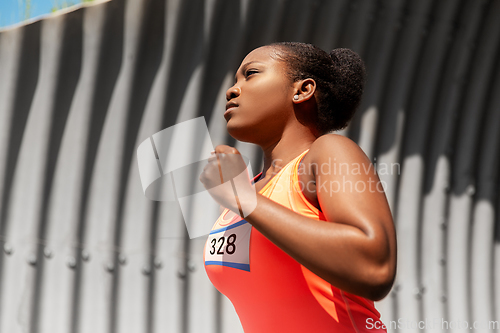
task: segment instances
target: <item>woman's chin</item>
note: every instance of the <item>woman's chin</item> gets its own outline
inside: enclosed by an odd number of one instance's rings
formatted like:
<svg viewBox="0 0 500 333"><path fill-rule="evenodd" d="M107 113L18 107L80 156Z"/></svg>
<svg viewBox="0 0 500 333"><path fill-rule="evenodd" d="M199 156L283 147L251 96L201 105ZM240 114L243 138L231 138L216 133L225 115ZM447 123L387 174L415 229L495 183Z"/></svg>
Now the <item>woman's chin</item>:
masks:
<svg viewBox="0 0 500 333"><path fill-rule="evenodd" d="M233 124L232 124L230 120L227 124L227 130L230 136L239 141L252 143L255 140L251 140L253 136L252 133L256 132L251 130L251 129Z"/></svg>

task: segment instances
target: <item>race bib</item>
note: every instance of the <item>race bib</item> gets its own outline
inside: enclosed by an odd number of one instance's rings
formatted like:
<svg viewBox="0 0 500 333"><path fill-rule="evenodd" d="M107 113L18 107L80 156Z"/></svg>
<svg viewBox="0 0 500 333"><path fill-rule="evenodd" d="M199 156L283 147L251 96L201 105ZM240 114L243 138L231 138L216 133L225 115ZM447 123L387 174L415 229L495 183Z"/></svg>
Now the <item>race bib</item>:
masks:
<svg viewBox="0 0 500 333"><path fill-rule="evenodd" d="M205 249L205 265L217 265L230 267L246 271L250 271L249 252L251 231L252 227L246 220L240 220L239 221L223 227L217 228L211 231L208 238Z"/></svg>

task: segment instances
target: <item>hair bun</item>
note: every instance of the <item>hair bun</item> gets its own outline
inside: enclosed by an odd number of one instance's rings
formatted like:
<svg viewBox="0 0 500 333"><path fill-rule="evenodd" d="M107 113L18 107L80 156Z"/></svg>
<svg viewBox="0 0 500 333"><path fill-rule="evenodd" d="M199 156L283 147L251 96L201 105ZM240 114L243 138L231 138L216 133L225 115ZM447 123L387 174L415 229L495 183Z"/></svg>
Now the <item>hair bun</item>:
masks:
<svg viewBox="0 0 500 333"><path fill-rule="evenodd" d="M348 121L352 116L359 105L362 97L366 78L366 71L364 63L360 56L355 52L346 48L336 48L329 53L333 63L332 73L335 84L333 89L336 96L337 109L351 110L351 112L346 113Z"/></svg>
<svg viewBox="0 0 500 333"><path fill-rule="evenodd" d="M365 86L364 85L364 81L366 76L366 72L364 63L360 56L355 52L350 49L346 48L337 48L330 51L330 56L333 62L336 69L340 71L341 76L347 75L348 76L353 76L358 78L362 77L361 87Z"/></svg>

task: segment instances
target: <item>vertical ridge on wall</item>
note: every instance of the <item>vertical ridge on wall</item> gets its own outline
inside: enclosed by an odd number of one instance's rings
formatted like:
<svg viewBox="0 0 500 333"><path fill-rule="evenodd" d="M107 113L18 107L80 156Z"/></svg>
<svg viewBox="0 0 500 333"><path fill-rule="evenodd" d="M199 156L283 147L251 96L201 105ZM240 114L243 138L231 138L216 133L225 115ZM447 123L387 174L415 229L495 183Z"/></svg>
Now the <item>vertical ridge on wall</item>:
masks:
<svg viewBox="0 0 500 333"><path fill-rule="evenodd" d="M328 52L337 47L351 47L365 59L368 75L363 102L353 121L341 134L355 140L379 169L398 232L398 271L396 283L389 296L377 304L389 332L417 332L417 321L438 318L425 332L443 332L442 321L487 323L500 317L500 216L499 212L500 110L500 2L495 0L408 1L404 0L314 0L306 2L291 0L115 0L85 5L14 28L0 30L0 301L0 332L154 333L159 332L199 333L243 332L231 302L213 288L205 273L202 258L205 236L190 240L178 202L153 202L143 196L135 153L139 144L162 129L203 115L213 144L231 144L251 160L254 174L260 172L262 153L256 146L234 140L226 132L223 116L225 94L243 57L255 47L278 41L298 41L316 44ZM215 220L218 212L198 209L193 199L191 214L196 219ZM186 145L186 154L198 159L201 147ZM447 327L452 332L470 331L469 327ZM487 325L474 331L493 332ZM195 188L196 174L190 187Z"/></svg>
<svg viewBox="0 0 500 333"><path fill-rule="evenodd" d="M215 307L217 300L217 296L204 272L202 257L196 254L202 253L205 242L204 236L191 240L186 234L185 241L187 291L187 306L185 316L185 332L197 332L201 331L216 332L217 326L217 318ZM193 73L180 108L180 115L185 120L200 116L207 116L208 111L213 107L214 98L207 93L216 93L215 89L208 90L205 85L209 75L213 73L210 61L216 59L210 53L210 43L217 43L218 26L215 20L223 21L219 11L223 5L218 1L209 1L197 7L205 13L202 21L195 24L203 24L198 31L200 46L194 45L201 48L197 67ZM201 212L196 210L195 202L191 199L190 206L189 219L195 219L214 218L215 214L207 211ZM200 142L200 139L185 144L196 161L201 154L201 146L194 147L193 142ZM239 10L234 11L234 7L225 8L235 15L239 16ZM193 178L189 186L194 189L197 178ZM210 117L204 119L209 125ZM217 5L222 6L217 9Z"/></svg>
<svg viewBox="0 0 500 333"><path fill-rule="evenodd" d="M351 2L348 15L346 15L345 23L343 27L343 33L338 43L338 47L343 47L352 49L363 57L369 33L375 18L376 1L366 0L359 0Z"/></svg>
<svg viewBox="0 0 500 333"><path fill-rule="evenodd" d="M32 325L31 332L37 332L39 324L39 316L41 309L41 300L48 297L43 294L43 278L47 267L45 258L51 257L51 249L48 245L52 223L49 219L49 204L54 192L55 168L61 152L62 138L77 85L81 72L82 36L82 11L77 11L64 16L64 24L60 27L63 32L61 39L62 48L57 60L58 64L56 83L54 93L56 97L52 106L51 122L49 131L47 147L45 153L47 157L44 168L43 185L43 192L38 215L39 223L38 231L37 266L34 290L35 294L33 302ZM74 275L70 271L69 274L63 274L60 289L64 288L62 294L71 295L71 288L69 284L70 276ZM64 223L55 227L59 233L69 227L68 223ZM65 306L60 308L62 312L70 309L68 299L65 299ZM67 321L70 313L65 313L62 317Z"/></svg>
<svg viewBox="0 0 500 333"><path fill-rule="evenodd" d="M53 35L49 38L61 38L62 49L55 60L58 65L55 92L55 100L49 132L49 140L46 154L48 158L46 162L41 207L38 218L39 219L37 265L34 306L32 322L34 327L44 326L50 323L52 331L65 331L70 330L72 282L75 274L70 267L62 272L59 269L60 265L64 266L65 256L54 256L52 252L61 253L66 252L66 256L70 257L68 240L62 239L60 234L70 236L72 225L63 219L58 219L55 215L63 210L59 209L52 209L53 201L59 189L57 166L65 156L63 150L64 134L73 102L76 96L77 86L81 76L82 60L83 26L82 11L59 18L64 20L58 27L62 32L60 36ZM58 309L58 311L47 312L45 307ZM50 296L55 292L58 297ZM49 23L51 21L45 21L44 25ZM39 84L44 85L45 80ZM36 331L36 327L31 330Z"/></svg>
<svg viewBox="0 0 500 333"><path fill-rule="evenodd" d="M483 140L482 135L484 120L488 116L495 117L495 112L486 113L490 87L493 81L499 52L500 32L500 26L494 18L499 15L500 4L497 0L489 4L486 10L488 13L482 27L475 57L476 63L482 65L473 67L473 75L470 82L471 99L464 105L468 110L467 118L464 117L467 124L463 131L476 133L474 140L468 142L471 160L475 162L474 168L469 168L468 173L472 169L476 191L476 195L472 198L470 218L467 222L470 226L470 233L469 270L470 316L472 321L488 322L489 318L493 318L491 283L492 270L493 236L494 230L492 220L494 213L493 206L485 202L478 202L478 196L479 187L484 186L476 176L492 174L484 169L495 164L495 157L499 149L491 149L492 161L481 159L481 144ZM481 327L477 332L490 332L490 328ZM489 135L494 145L496 137L491 131ZM483 215L479 212L486 210L490 212Z"/></svg>
<svg viewBox="0 0 500 333"><path fill-rule="evenodd" d="M457 112L463 81L462 77L466 74L469 55L468 45L473 40L480 15L480 3L463 1L459 15L456 21L454 32L452 36L453 41L447 53L447 59L440 85L434 110L435 114L431 133L427 143L428 164L424 189L423 219L435 226L439 225L443 233L438 237L441 258L434 258L434 266L438 263L442 266L441 274L444 291L439 296L444 305L444 319L449 321L451 312L448 306L455 301L450 293L449 281L455 277L454 273L449 269L456 269L448 260L447 249L451 240L447 233L451 229L448 224L452 221L447 203L449 199L451 169L454 167L450 163L452 137L458 116Z"/></svg>
<svg viewBox="0 0 500 333"><path fill-rule="evenodd" d="M382 0L378 8L373 29L370 34L367 44L364 59L366 63L367 75L367 80L363 98L358 112L352 121L351 129L349 136L360 145L369 158L373 160L374 156L373 148L374 149L379 113L377 106L380 102L383 87L387 74L391 51L396 40L397 32L399 28L398 24L405 2L398 0Z"/></svg>
<svg viewBox="0 0 500 333"><path fill-rule="evenodd" d="M473 177L477 158L477 141L479 137L479 126L484 109L485 89L491 69L493 57L496 46L498 28L493 17L498 13L489 6L492 2L485 2L480 4L479 11L487 15L478 15L478 28L473 41L468 46L472 55L469 59L469 70L459 108L460 117L455 134L455 146L452 160L451 187L452 191L449 203L449 219L447 253L449 262L450 272L447 278L448 290L454 290L449 295L449 315L451 321L467 321L472 322L470 306L471 302L470 285L470 259L471 235L470 222L472 215L472 200L475 193L475 181ZM460 330L455 328L454 331L468 331L464 328Z"/></svg>
<svg viewBox="0 0 500 333"><path fill-rule="evenodd" d="M397 189L401 166L400 157L403 138L403 131L407 126L406 117L407 113L406 109L415 70L419 53L425 36L423 32L428 26L429 14L432 8L432 1L408 2L401 24L391 61L393 65L387 78L387 86L382 98L376 144L377 164L381 181L385 183L386 195L394 217L398 236L398 243L406 245L398 249L398 272L396 278L396 282L398 286L398 316L410 321L417 322L421 315L415 292L419 287L417 266L418 240L415 236L418 232L418 219L406 217L410 213L413 218L416 212L406 205L408 198L398 198L398 194L405 195L405 187ZM415 331L404 327L401 331L406 332Z"/></svg>
<svg viewBox="0 0 500 333"><path fill-rule="evenodd" d="M119 250L114 253L114 264L116 268L113 275L112 288L113 317L110 332L121 332L126 329L133 331L146 331L148 324L148 292L152 270L150 265L152 253L149 235L154 226L150 213L151 203L141 207L139 203L144 199L137 181L137 166L135 150L138 144L137 139L147 101L162 58L164 34L165 2L161 0L141 1L138 13L134 10L133 1L127 2L126 17L133 16L138 18L137 30L130 31L137 34L133 48L133 59L131 63L130 84L129 88L131 93L126 97L123 113L127 114L126 128L122 138L122 153L119 186L119 196L114 224L114 247Z"/></svg>
<svg viewBox="0 0 500 333"><path fill-rule="evenodd" d="M500 122L500 98L498 98L499 91L500 65L499 58L500 50L497 49L494 57L495 67L491 72L491 80L485 100L485 116L482 122L478 155L478 166L475 174L477 189L473 204L473 211L471 225L472 234L471 239L471 315L472 319L482 322L487 322L493 318L500 318L495 313L495 294L491 292L496 289L494 282L495 273L494 269L495 231L495 205L493 204L498 196L498 186L500 159L500 134L497 127ZM491 332L490 328L482 328L477 332Z"/></svg>
<svg viewBox="0 0 500 333"><path fill-rule="evenodd" d="M84 143L78 146L80 150L73 169L83 169L78 174L78 178L75 182L76 195L73 204L75 208L72 217L75 221L75 230L73 235L74 245L74 257L77 261L73 295L72 329L77 332L83 332L96 329L102 320L103 309L99 307L89 308L88 292L92 287L86 292L85 288L98 284L96 273L104 269L101 252L97 248L92 232L92 225L89 221L89 206L91 202L90 194L93 176L95 172L99 144L103 135L104 125L113 92L123 60L123 39L124 1L113 1L100 6L86 8L84 27L85 31L84 62L88 69L84 71L86 81L82 80L82 86L80 92L82 101L76 105L82 110L76 109L74 118L79 114L84 114L85 118L80 122L75 118L75 125L81 133L81 138L76 137L73 141ZM95 303L102 305L100 297ZM68 150L74 145L68 142ZM74 133L78 130L72 131L68 128L68 133Z"/></svg>
<svg viewBox="0 0 500 333"><path fill-rule="evenodd" d="M19 164L19 158L22 141L28 119L29 111L32 106L39 79L39 68L41 24L38 22L31 25L3 33L1 39L2 65L4 65L2 72L3 91L4 95L0 103L5 103L0 110L2 121L2 155L0 160L1 180L0 224L1 238L4 252L0 261L0 284L2 299L0 305L0 330L12 330L16 325L9 319L15 317L18 309L10 306L8 299L19 299L18 288L12 287L7 287L12 280L12 267L22 269L22 265L25 261L23 250L26 245L19 242L17 230L18 226L14 225L11 219L13 203L12 197L14 189L14 177ZM13 55L5 54L6 50L11 50ZM4 297L9 294L12 298Z"/></svg>
<svg viewBox="0 0 500 333"><path fill-rule="evenodd" d="M408 207L407 219L416 219L418 224L418 251L417 266L419 284L417 288L415 298L421 299L422 318L444 318L444 313L441 298L443 291L441 271L439 261L441 254L441 240L442 230L439 224L429 219L423 218L422 207L423 203L422 198L425 174L428 163L426 159L426 142L432 126L434 105L445 59L446 52L451 40L450 36L453 23L459 7L459 1L438 1L426 35L426 40L421 54L416 78L413 86L414 92L410 98L408 106L408 120L405 133L400 184L400 203ZM435 328L429 328L429 332L436 332L441 330Z"/></svg>
<svg viewBox="0 0 500 333"><path fill-rule="evenodd" d="M498 276L500 269L500 221L499 206L500 170L500 133L497 126L500 122L500 65L499 56L500 50L497 49L496 64L487 103L486 116L483 122L484 131L482 132L479 163L480 167L477 171L478 187L477 196L474 209L474 230L477 230L473 235L477 249L473 249L472 259L475 264L471 269L479 269L472 276L474 301L472 309L473 317L483 321L489 314L493 318L500 318L500 286ZM486 299L490 298L490 302L483 302L478 309L476 306L480 296L487 290ZM489 271L489 276L480 272L486 266ZM486 248L487 253L480 253ZM487 249L489 244L492 249ZM483 240L486 246L482 245Z"/></svg>
<svg viewBox="0 0 500 333"><path fill-rule="evenodd" d="M307 42L312 43L317 46L328 52L336 46L340 35L342 27L341 28L342 17L348 5L348 2L344 0L340 0L330 1L322 0L314 3L315 8L314 9L317 18L314 23L310 28L310 33Z"/></svg>

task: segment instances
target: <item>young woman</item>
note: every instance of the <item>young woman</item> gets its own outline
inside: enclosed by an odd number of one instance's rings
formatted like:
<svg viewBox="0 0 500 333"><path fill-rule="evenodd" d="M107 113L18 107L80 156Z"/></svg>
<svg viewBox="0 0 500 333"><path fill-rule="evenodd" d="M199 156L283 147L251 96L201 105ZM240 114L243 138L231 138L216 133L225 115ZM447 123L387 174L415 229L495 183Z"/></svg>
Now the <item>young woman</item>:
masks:
<svg viewBox="0 0 500 333"><path fill-rule="evenodd" d="M239 140L260 145L264 156L264 169L252 180L227 182L229 170L242 170L244 163L236 148L219 145L199 178L218 203L227 208L216 222L205 246L205 269L214 286L232 301L246 333L343 332L385 332L373 302L386 296L393 284L396 268L396 236L391 215L382 186L370 161L354 142L342 136L328 133L345 127L359 104L365 79L364 64L357 54L347 49L335 49L329 54L312 45L300 43L276 43L255 49L246 56L236 74L234 85L226 91L227 105L224 115L230 135Z"/></svg>

